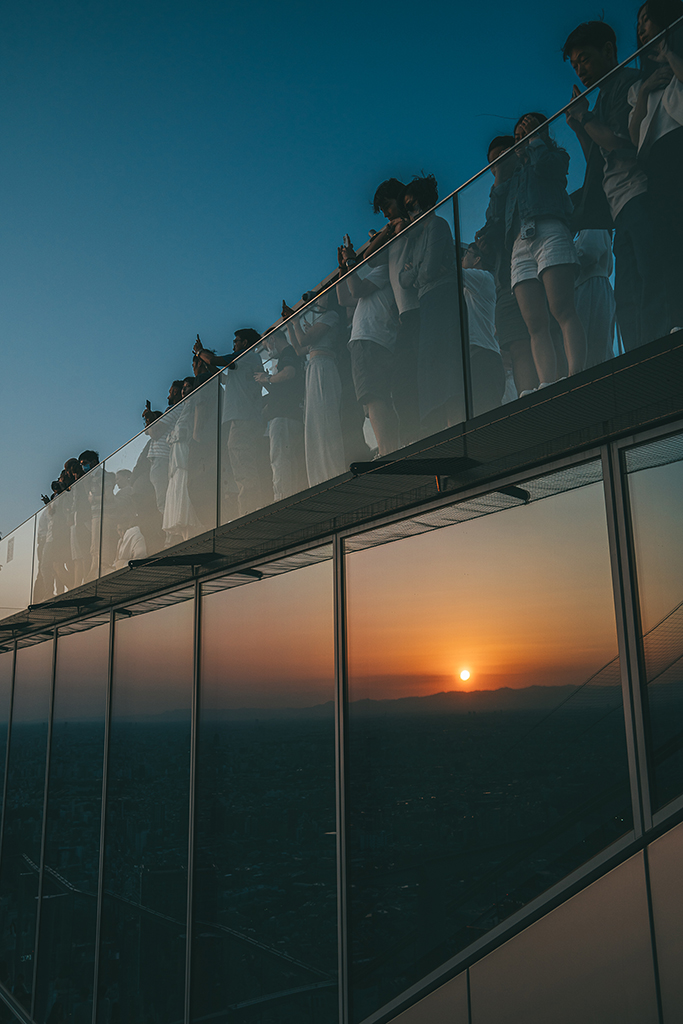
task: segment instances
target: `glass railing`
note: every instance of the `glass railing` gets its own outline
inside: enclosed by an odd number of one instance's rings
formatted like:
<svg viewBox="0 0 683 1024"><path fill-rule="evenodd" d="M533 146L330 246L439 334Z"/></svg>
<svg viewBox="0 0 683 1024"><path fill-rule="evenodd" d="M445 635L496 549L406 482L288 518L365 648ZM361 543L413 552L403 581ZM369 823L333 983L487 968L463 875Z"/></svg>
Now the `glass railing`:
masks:
<svg viewBox="0 0 683 1024"><path fill-rule="evenodd" d="M683 57L652 65L672 81L648 94L647 106L638 108L639 54L586 92L569 124L565 108L545 123L521 110L517 142L503 136L489 149L490 165L438 203L434 179L422 178L397 189L392 223L364 244L342 248L339 267L245 351L217 359L206 353L216 373L110 457L0 542L0 618L4 618L215 528L347 473L350 465L380 459L441 430L513 402L552 398L552 385L683 326L677 274L681 270L677 147L683 149L683 82L675 76ZM591 137L600 118L591 112L599 90L605 120L630 91L634 118L644 114L636 147L623 138L617 149L601 152ZM670 49L682 52L681 19L667 37ZM658 184L648 192L644 166Z"/></svg>

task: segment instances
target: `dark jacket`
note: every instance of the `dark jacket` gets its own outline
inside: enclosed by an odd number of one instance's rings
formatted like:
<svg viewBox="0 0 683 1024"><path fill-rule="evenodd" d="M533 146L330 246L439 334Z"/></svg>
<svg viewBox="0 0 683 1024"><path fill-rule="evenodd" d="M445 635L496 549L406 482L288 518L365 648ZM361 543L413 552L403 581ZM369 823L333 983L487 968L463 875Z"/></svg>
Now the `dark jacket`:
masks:
<svg viewBox="0 0 683 1024"><path fill-rule="evenodd" d="M569 156L565 150L554 145L542 137L536 136L521 151L518 163L511 178L492 190L492 203L494 216L503 221L504 235L507 246L511 249L517 235L527 221L542 218L554 218L570 226L573 208L566 190ZM499 189L505 192L503 212L502 196L493 198Z"/></svg>

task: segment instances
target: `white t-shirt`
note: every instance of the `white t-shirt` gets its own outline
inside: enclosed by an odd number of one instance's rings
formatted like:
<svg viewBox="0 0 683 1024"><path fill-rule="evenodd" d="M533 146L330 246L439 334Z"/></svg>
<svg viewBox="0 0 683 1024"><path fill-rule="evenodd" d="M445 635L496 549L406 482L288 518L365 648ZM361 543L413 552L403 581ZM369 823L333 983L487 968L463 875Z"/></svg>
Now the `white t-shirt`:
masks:
<svg viewBox="0 0 683 1024"><path fill-rule="evenodd" d="M302 329L305 335L314 324L325 324L329 329L311 345L310 351L334 351L337 338L337 328L339 324L339 314L334 310L323 310L311 307L300 319Z"/></svg>
<svg viewBox="0 0 683 1024"><path fill-rule="evenodd" d="M399 275L408 259L407 252L412 243L412 235L408 232L404 231L395 238L387 248L389 276L391 285L399 314L410 310L419 308L419 301L417 293L414 287L408 288L402 287L399 280Z"/></svg>
<svg viewBox="0 0 683 1024"><path fill-rule="evenodd" d="M575 244L580 266L580 271L576 281L577 288L591 278L598 277L610 278L613 269L612 238L612 231L597 229L586 229L579 232L575 240Z"/></svg>
<svg viewBox="0 0 683 1024"><path fill-rule="evenodd" d="M361 280L368 280L377 288L369 295L359 299L354 311L350 342L357 340L368 340L373 341L391 350L394 348L398 324L398 313L389 277L389 271L386 263L373 268L367 263L359 267L356 272Z"/></svg>
<svg viewBox="0 0 683 1024"><path fill-rule="evenodd" d="M500 349L495 334L495 314L496 292L494 278L490 272L472 268L462 270L463 280L463 289L468 311L469 337L470 345L476 345L499 353Z"/></svg>
<svg viewBox="0 0 683 1024"><path fill-rule="evenodd" d="M665 89L650 93L647 99L647 112L641 123L639 131L638 152L639 156L647 156L653 144L665 135L683 126L671 115L670 110L676 111L680 109L680 98L677 94L683 92L683 84L675 76ZM631 86L628 95L628 100L632 110L630 122L636 105L642 82L638 82Z"/></svg>
<svg viewBox="0 0 683 1024"><path fill-rule="evenodd" d="M233 420L261 419L261 404L262 386L254 380L254 374L263 371L263 364L256 350L252 349L240 355L234 364L234 368L225 370L222 379L224 386L222 423Z"/></svg>
<svg viewBox="0 0 683 1024"><path fill-rule="evenodd" d="M115 568L118 569L127 567L129 559L147 558L147 552L146 545L143 534L138 526L134 526L127 529L118 541Z"/></svg>

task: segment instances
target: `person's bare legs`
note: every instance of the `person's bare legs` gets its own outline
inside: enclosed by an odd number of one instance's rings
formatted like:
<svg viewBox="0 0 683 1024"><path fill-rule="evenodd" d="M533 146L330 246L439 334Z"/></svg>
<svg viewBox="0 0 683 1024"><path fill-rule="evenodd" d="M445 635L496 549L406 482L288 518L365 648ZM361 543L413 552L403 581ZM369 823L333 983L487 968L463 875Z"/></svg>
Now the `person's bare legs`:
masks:
<svg viewBox="0 0 683 1024"><path fill-rule="evenodd" d="M557 366L554 348L550 331L546 294L543 284L537 279L520 281L513 290L531 339L531 350L539 381L543 383L553 383L557 377Z"/></svg>
<svg viewBox="0 0 683 1024"><path fill-rule="evenodd" d="M398 417L392 405L384 399L371 399L364 404L378 443L379 455L385 455L398 449Z"/></svg>
<svg viewBox="0 0 683 1024"><path fill-rule="evenodd" d="M543 273L542 280L551 313L559 325L562 332L564 347L568 365L568 372L570 376L581 371L585 368L587 356L587 342L584 328L575 307L574 296L576 272L574 263L548 267Z"/></svg>
<svg viewBox="0 0 683 1024"><path fill-rule="evenodd" d="M519 339L511 343L510 348L513 376L518 393L527 390L537 389L539 382L538 376L532 354L529 339Z"/></svg>

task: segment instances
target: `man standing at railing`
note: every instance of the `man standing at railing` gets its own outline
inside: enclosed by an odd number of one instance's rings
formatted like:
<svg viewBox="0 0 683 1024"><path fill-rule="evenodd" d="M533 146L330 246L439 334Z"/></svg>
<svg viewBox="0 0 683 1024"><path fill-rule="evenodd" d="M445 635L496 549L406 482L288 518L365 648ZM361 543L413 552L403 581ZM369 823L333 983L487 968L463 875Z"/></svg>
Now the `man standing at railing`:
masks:
<svg viewBox="0 0 683 1024"><path fill-rule="evenodd" d="M254 346L261 336L254 328L243 328L235 332L233 352L225 356L218 356L203 347L198 337L194 348L195 354L208 365L215 367L225 366L229 370L223 379L224 386L222 419L224 444L227 437L227 453L238 492L238 510L240 517L259 508L272 499L269 483L264 479L264 437L261 410L261 385L254 378L263 371L263 364Z"/></svg>
<svg viewBox="0 0 683 1024"><path fill-rule="evenodd" d="M614 227L615 287L617 314L625 349L630 350L667 333L668 323L664 290L657 269L656 242L647 203L647 176L637 162L637 154L630 137L628 122L630 107L628 100L629 89L639 77L637 70L626 68L615 71L618 65L616 35L613 29L601 20L580 24L569 36L563 47L563 58L569 61L586 90L606 76L611 75L600 89L593 110L577 85L573 91L574 102L567 114L567 123L577 136L587 160L587 168L578 215L577 229Z"/></svg>

